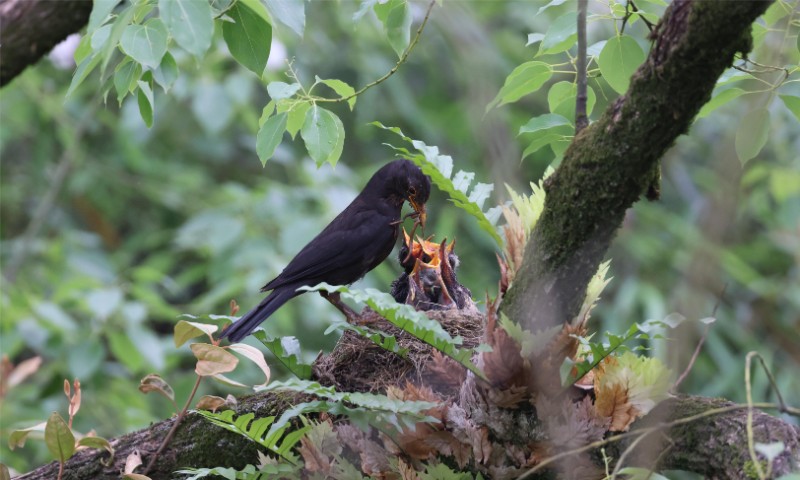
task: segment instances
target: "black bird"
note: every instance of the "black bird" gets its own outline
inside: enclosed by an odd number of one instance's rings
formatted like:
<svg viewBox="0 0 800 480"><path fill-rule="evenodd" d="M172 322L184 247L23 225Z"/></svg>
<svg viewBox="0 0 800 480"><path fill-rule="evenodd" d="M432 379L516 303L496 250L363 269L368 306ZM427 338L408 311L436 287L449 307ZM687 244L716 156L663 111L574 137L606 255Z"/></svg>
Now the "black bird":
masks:
<svg viewBox="0 0 800 480"><path fill-rule="evenodd" d="M390 162L375 173L361 192L322 232L313 239L295 256L278 276L263 287L261 291L273 290L259 305L241 317L221 334L221 338L227 337L233 342L239 342L290 299L303 293L297 289L304 286L311 286L324 282L334 285L343 285L353 283L382 262L392 250L397 240L403 203L407 200L415 211L402 218L412 216L424 227L426 215L425 204L430 196L431 180L410 160L401 159Z"/></svg>

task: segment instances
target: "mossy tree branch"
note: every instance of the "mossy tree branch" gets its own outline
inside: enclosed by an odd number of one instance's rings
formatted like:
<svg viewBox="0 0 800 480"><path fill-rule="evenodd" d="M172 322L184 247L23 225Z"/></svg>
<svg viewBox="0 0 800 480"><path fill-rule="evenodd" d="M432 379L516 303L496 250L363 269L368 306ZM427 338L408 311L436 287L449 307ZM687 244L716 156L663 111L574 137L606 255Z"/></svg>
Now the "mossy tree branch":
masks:
<svg viewBox="0 0 800 480"><path fill-rule="evenodd" d="M742 1L738 2L677 0L670 5L653 33L654 42L648 57L633 76L628 92L612 103L599 120L580 132L566 152L562 164L545 184L547 195L544 211L527 244L522 268L508 292L501 308L509 317L534 331L571 320L579 311L589 281L601 262L628 208L657 183L659 161L680 135L687 132L696 114L709 99L717 79L734 60L734 54L751 50L750 24L770 6L771 1Z"/></svg>

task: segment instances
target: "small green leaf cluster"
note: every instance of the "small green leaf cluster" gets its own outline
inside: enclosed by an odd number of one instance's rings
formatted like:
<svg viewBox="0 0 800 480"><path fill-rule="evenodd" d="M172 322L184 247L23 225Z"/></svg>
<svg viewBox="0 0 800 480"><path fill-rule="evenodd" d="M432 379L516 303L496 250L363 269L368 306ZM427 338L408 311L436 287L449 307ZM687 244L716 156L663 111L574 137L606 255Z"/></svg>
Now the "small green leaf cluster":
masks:
<svg viewBox="0 0 800 480"><path fill-rule="evenodd" d="M101 90L104 98L114 89L119 103L129 94L136 95L141 116L148 128L153 125L155 106L154 85L159 85L165 93L169 91L179 75L177 58L184 57L184 51L200 62L213 44L215 27L221 29L223 39L232 57L243 66L262 77L271 49L273 24L283 23L301 36L305 21L304 2L262 2L258 0L234 0L226 2L209 2L205 0L146 0L121 4L119 0L102 0L95 2L86 32L74 54L77 67L67 95L71 93L99 66Z"/></svg>
<svg viewBox="0 0 800 480"><path fill-rule="evenodd" d="M31 427L12 431L9 437L8 445L11 450L24 446L29 436L36 435L42 435L47 448L53 459L60 464L58 479L62 478L65 462L74 455L79 447L105 450L110 454L109 466L114 457L114 449L108 441L91 433L85 435L74 431L72 427L73 421L81 406L82 393L80 383L76 378L71 386L68 380L64 380L64 393L68 400L68 422L58 412L53 411L47 421Z"/></svg>
<svg viewBox="0 0 800 480"><path fill-rule="evenodd" d="M661 320L652 319L641 323L633 323L623 334L617 334L610 332L606 332L608 342L592 342L590 338L578 337L580 347L577 357L584 359L578 362L566 361L561 367L562 381L563 385L570 385L574 383L600 364L605 358L619 351L627 351L631 348L625 344L633 340L640 344L632 348L637 351L648 349L643 344L649 341L665 338L661 332L675 328L687 319L682 315L677 313L672 313ZM710 324L716 320L712 317L706 317L697 321L703 324Z"/></svg>
<svg viewBox="0 0 800 480"><path fill-rule="evenodd" d="M313 95L314 88L321 84L331 88L340 96L337 100L346 101L352 110L356 100L355 90L343 81L334 79L321 79L317 77L315 83L306 89L297 81L290 84L283 82L272 82L267 85L267 90L272 99L265 107L259 121L256 150L259 157L264 165L273 156L286 131L294 139L298 130L309 154L319 167L326 162L335 166L341 156L344 147L345 133L343 123L335 113L318 105L317 102L326 99Z"/></svg>

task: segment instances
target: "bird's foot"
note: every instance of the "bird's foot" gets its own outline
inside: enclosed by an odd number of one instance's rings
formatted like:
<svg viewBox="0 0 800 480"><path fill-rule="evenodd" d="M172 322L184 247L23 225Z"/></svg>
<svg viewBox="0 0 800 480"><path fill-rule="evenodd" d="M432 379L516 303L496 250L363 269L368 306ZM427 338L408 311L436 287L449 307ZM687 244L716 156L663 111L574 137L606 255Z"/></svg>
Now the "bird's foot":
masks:
<svg viewBox="0 0 800 480"><path fill-rule="evenodd" d="M327 300L343 314L349 323L354 324L359 324L360 315L354 310L342 301L339 292L330 292L320 291L320 295Z"/></svg>

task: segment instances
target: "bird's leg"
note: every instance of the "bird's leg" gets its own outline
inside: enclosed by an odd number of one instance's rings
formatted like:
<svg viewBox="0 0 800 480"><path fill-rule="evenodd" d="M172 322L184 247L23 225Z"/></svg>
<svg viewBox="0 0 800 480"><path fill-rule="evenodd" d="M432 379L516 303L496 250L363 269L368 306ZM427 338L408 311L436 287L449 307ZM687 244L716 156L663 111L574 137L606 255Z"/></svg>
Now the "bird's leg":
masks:
<svg viewBox="0 0 800 480"><path fill-rule="evenodd" d="M349 323L354 324L358 324L359 314L343 302L339 292L333 292L319 291L320 295L327 300L344 315Z"/></svg>

